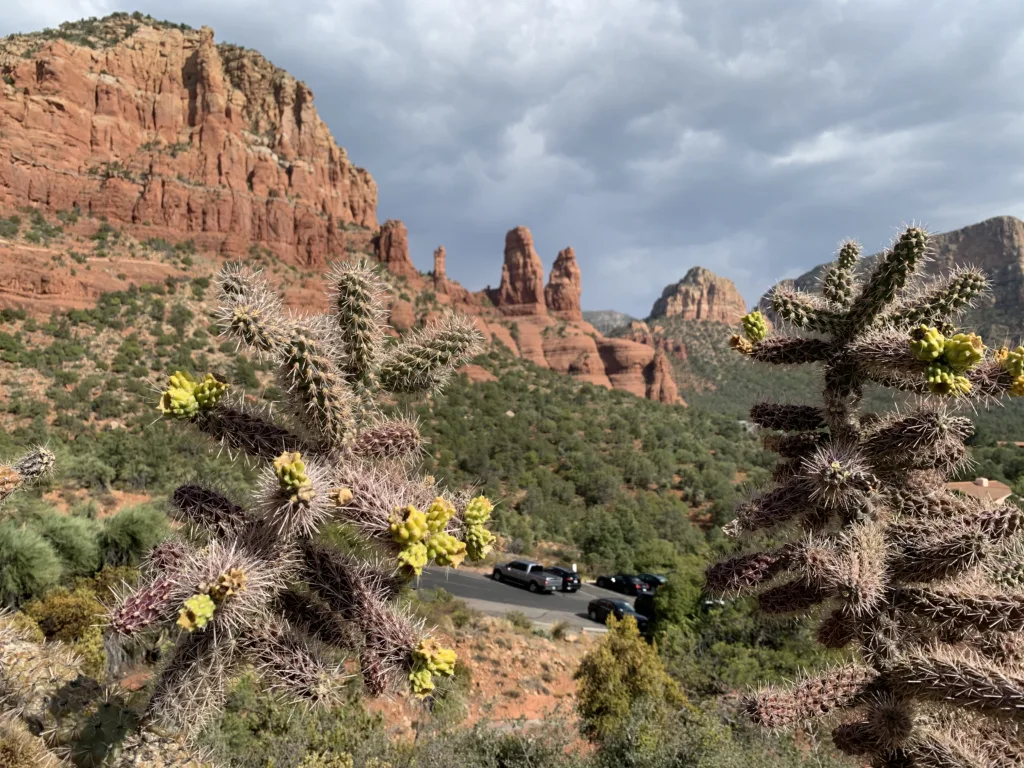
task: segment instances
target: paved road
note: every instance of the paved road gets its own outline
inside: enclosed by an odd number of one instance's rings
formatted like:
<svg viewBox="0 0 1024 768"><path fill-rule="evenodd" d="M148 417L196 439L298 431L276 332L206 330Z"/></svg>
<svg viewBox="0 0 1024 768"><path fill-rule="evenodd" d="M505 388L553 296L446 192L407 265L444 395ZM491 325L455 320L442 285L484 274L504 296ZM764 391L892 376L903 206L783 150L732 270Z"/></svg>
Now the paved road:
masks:
<svg viewBox="0 0 1024 768"><path fill-rule="evenodd" d="M607 631L603 626L591 621L587 615L588 602L597 597L623 598L616 593L598 588L592 584L584 584L578 593L535 594L522 587L493 581L490 576L469 571L458 571L446 569L428 568L423 573L419 581L419 588L429 589L442 588L463 600L470 606L488 615L501 616L511 611L522 611L539 626L548 626L558 621L565 621L583 630L601 632Z"/></svg>

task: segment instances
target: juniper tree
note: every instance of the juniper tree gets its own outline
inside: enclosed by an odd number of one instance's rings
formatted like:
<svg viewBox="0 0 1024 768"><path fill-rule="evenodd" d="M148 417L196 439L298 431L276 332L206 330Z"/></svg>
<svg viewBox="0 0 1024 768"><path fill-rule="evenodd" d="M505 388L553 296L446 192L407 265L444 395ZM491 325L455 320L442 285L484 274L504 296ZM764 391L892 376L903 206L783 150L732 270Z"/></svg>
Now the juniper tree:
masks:
<svg viewBox="0 0 1024 768"><path fill-rule="evenodd" d="M495 537L485 528L493 505L484 497L452 492L415 470L422 441L415 421L384 415L385 402L397 393L437 393L454 370L481 350L483 337L469 319L452 313L399 341L389 338L384 308L387 285L363 262L338 265L330 274L330 312L305 317L285 312L279 297L258 273L232 266L220 273L218 321L223 333L273 363L288 396L283 408L262 408L212 375L175 371L160 396L159 412L215 440L222 448L261 467L260 481L249 504L243 506L219 490L194 481L183 484L171 496L175 515L187 524L186 535L164 541L148 556L141 585L128 592L109 616L114 633L128 639L162 626L178 634L176 646L157 676L145 718L190 735L223 700L225 678L242 663L252 664L274 689L312 703L334 702L343 670L333 649L356 652L366 690L375 695L409 686L420 697L433 690L432 676L454 672L455 653L441 647L397 601L399 590L431 561L448 567L486 556ZM336 522L354 532L362 546L344 550L325 544L318 532Z"/></svg>
<svg viewBox="0 0 1024 768"><path fill-rule="evenodd" d="M958 332L953 321L987 289L986 276L974 269L960 269L944 277L926 279L918 275L927 257L927 233L912 226L868 270L859 268L860 246L847 241L822 278L820 295L776 287L770 305L780 326L772 333L760 312L748 314L730 345L757 363L820 366L823 396L819 405L759 402L750 417L764 432L765 447L779 454L771 488L740 504L725 532L747 544L747 552L711 566L706 575L706 590L716 595L754 593L761 611L770 614L810 613L820 619L816 637L827 649L844 649L850 662L807 676L790 687L766 687L747 698L747 709L753 721L774 730L815 718L832 718L833 740L842 752L871 760L873 766L955 767L1021 765L1024 757L1016 725L1024 714L1024 592L1015 576L1019 562L1021 510L1012 503L977 500L947 490L946 480L970 462L965 443L974 430L964 408L988 404L1004 396L1024 396L1024 348L990 350L976 334ZM862 409L863 391L872 384L900 392L907 405L879 414Z"/></svg>

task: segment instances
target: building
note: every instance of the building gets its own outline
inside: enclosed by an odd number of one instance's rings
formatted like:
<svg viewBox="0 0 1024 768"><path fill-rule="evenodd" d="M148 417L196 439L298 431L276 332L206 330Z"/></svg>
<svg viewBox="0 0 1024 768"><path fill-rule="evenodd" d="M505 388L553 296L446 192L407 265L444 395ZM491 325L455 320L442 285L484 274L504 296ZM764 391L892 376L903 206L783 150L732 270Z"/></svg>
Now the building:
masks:
<svg viewBox="0 0 1024 768"><path fill-rule="evenodd" d="M956 491L981 500L995 503L999 503L1007 499L1012 493L1012 489L1004 483L986 478L980 477L972 481L946 483L947 490Z"/></svg>

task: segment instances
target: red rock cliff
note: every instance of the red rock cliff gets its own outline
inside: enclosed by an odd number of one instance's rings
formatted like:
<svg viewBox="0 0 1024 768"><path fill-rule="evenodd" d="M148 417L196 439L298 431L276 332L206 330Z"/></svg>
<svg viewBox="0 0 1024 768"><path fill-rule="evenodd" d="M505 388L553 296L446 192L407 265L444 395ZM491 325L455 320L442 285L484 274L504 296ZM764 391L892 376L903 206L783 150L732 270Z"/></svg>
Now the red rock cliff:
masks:
<svg viewBox="0 0 1024 768"><path fill-rule="evenodd" d="M0 41L0 207L38 206L49 213L76 207L147 236L194 240L199 248L232 255L245 254L254 243L270 249L281 259L297 265L323 265L331 253L344 254L344 226L376 230L377 186L366 171L353 165L317 114L309 88L253 51L214 42L213 30L186 31L131 22L126 15L124 23L109 22L115 42L95 49L37 35L15 36Z"/></svg>

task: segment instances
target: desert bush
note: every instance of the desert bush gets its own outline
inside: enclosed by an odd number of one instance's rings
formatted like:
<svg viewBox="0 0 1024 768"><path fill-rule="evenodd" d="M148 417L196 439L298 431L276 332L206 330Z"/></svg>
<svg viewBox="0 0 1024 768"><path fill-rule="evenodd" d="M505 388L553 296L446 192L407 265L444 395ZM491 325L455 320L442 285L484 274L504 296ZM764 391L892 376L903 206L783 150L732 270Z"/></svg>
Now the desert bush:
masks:
<svg viewBox="0 0 1024 768"><path fill-rule="evenodd" d="M102 562L116 566L131 566L138 565L146 554L152 550L154 546L168 536L170 529L166 514L156 507L148 504L141 504L123 509L102 521L102 530L99 536L99 545Z"/></svg>
<svg viewBox="0 0 1024 768"><path fill-rule="evenodd" d="M634 705L640 701L650 702L657 712L691 706L675 681L667 674L656 651L640 634L634 619L630 615L619 621L612 616L608 621L609 630L595 649L585 656L574 676L577 681L577 707L581 720L582 733L598 743L622 729Z"/></svg>
<svg viewBox="0 0 1024 768"><path fill-rule="evenodd" d="M10 521L0 523L0 602L7 606L17 605L27 599L42 595L45 591L59 582L63 569L60 559L48 541L39 532Z"/></svg>
<svg viewBox="0 0 1024 768"><path fill-rule="evenodd" d="M86 517L77 517L51 513L43 516L35 527L44 539L48 541L61 560L65 576L70 577L93 574L100 567L100 552L98 526L91 520Z"/></svg>

